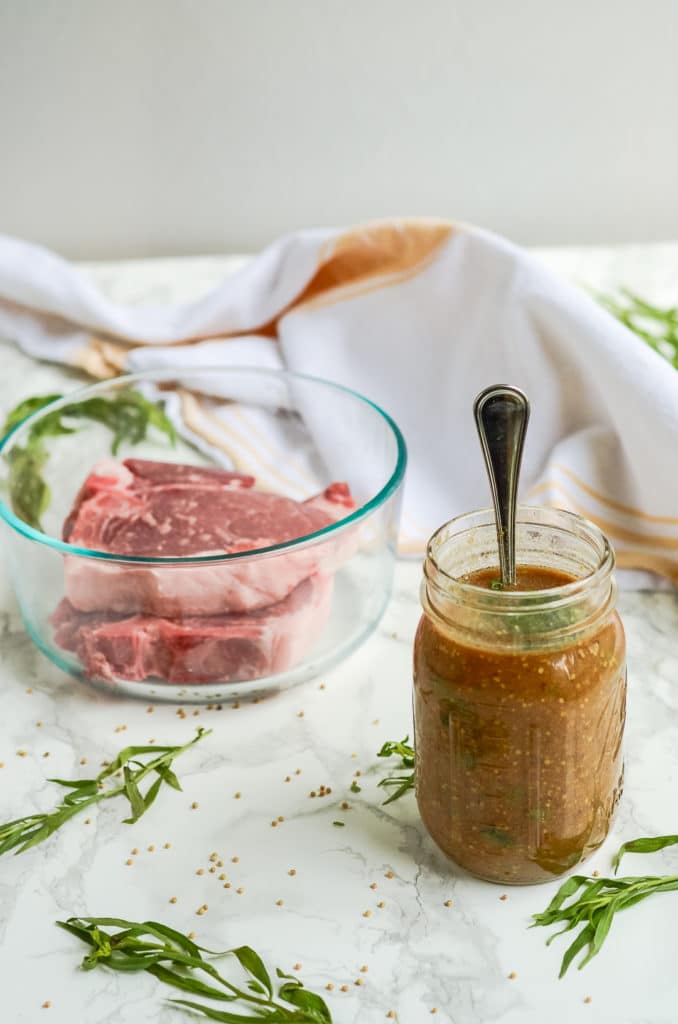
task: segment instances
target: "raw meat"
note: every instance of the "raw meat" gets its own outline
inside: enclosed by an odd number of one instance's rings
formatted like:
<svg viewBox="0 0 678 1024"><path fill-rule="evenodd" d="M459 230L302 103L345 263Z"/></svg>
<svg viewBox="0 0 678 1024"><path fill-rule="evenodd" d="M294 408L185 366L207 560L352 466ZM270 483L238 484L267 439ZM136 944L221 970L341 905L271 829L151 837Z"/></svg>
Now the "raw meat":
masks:
<svg viewBox="0 0 678 1024"><path fill-rule="evenodd" d="M76 545L133 559L129 563L68 556L65 560L65 595L74 608L86 612L102 611L176 617L214 615L255 610L282 601L306 578L319 572L332 572L355 548L355 534L350 530L329 541L277 554L195 565L163 564L151 567L134 563L133 558L231 554L269 547L313 533L356 509L347 484L333 483L323 493L303 503L279 495L253 490L254 478L217 469L129 459L122 464L108 459L96 465L85 482L64 525L63 538Z"/></svg>
<svg viewBox="0 0 678 1024"><path fill-rule="evenodd" d="M187 617L177 621L146 615L126 616L80 612L65 598L52 615L56 643L63 649L77 653L87 677L115 682L116 677L131 681L156 677L173 684L215 683L257 678L284 671L302 660L319 637L328 619L332 598L333 576L316 575L304 580L283 600L266 608L244 614L235 613L202 617Z"/></svg>

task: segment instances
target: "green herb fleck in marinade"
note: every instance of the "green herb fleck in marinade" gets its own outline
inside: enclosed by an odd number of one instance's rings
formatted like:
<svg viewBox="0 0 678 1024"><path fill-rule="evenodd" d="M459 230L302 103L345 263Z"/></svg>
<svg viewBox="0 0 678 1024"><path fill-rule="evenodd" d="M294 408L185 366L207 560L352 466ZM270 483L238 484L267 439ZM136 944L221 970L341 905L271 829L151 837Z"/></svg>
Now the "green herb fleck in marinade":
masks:
<svg viewBox="0 0 678 1024"><path fill-rule="evenodd" d="M129 802L132 815L123 822L130 824L136 822L150 807L156 798L163 782L177 790L181 790L181 786L171 766L175 759L212 731L200 728L194 738L183 746L129 746L120 751L113 761L94 779L72 780L50 779L48 781L71 790L55 810L49 813L35 814L0 825L0 856L14 849L19 854L42 842L78 813L99 802L123 795ZM122 785L106 788L105 782L120 771L123 778ZM152 774L156 776L144 794L139 787L144 778ZM144 761L138 759L146 755L154 755Z"/></svg>
<svg viewBox="0 0 678 1024"><path fill-rule="evenodd" d="M378 785L395 791L382 803L386 805L398 799L414 788L415 782L414 772L415 754L413 747L409 743L409 737L407 736L401 741L386 741L376 756L383 758L398 756L401 760L400 767L408 770L407 774L401 774L389 776L381 780Z"/></svg>
<svg viewBox="0 0 678 1024"><path fill-rule="evenodd" d="M140 392L128 390L110 398L98 396L73 403L46 415L31 427L25 447L13 446L7 456L9 465L8 488L14 512L29 525L37 529L41 529L40 520L50 502L50 490L41 473L49 455L43 440L47 437L74 433L77 429L75 422L84 418L103 423L112 433L112 453L116 455L123 441L135 444L145 439L149 427L153 427L166 434L174 445L176 438L174 427L160 406L144 397ZM30 415L62 397L59 393L27 398L12 409L6 418L2 431L5 435Z"/></svg>
<svg viewBox="0 0 678 1024"><path fill-rule="evenodd" d="M678 876L637 876L605 878L574 875L563 883L544 912L533 915L534 927L560 924L564 926L547 940L547 946L559 935L579 927L579 932L563 956L559 977L562 978L579 952L585 949L585 954L578 964L579 969L583 968L600 950L610 930L615 914L643 900L652 894L678 890ZM662 836L636 839L623 844L613 859L615 871L625 853L650 853L678 843L678 836Z"/></svg>
<svg viewBox="0 0 678 1024"><path fill-rule="evenodd" d="M273 981L261 958L251 947L243 946L220 952L209 951L167 925L151 921L137 922L105 917L73 917L56 924L92 948L81 963L84 970L92 970L102 966L125 973L145 971L164 983L191 995L236 1004L237 1012L217 1009L205 1004L183 999L171 999L172 1005L184 1007L206 1018L226 1024L244 1024L251 1021L264 1021L270 1024L333 1024L330 1011L322 998L304 987L300 980L276 969L276 977L280 982L276 995ZM238 984L224 977L214 965L211 958L233 956L244 974L244 981Z"/></svg>

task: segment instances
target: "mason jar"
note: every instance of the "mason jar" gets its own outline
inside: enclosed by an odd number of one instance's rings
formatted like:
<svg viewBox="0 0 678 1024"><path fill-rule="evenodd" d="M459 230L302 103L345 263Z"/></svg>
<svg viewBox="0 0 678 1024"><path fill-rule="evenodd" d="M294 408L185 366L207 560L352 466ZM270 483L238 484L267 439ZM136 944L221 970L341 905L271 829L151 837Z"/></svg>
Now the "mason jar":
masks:
<svg viewBox="0 0 678 1024"><path fill-rule="evenodd" d="M516 525L517 585L504 587L498 578L495 515L488 509L461 516L440 527L428 544L421 595L423 610L414 645L414 704L417 802L424 825L442 851L469 872L493 882L520 884L546 881L567 871L590 855L606 837L622 790L626 681L624 629L617 613L613 552L605 536L589 521L561 509L520 506Z"/></svg>

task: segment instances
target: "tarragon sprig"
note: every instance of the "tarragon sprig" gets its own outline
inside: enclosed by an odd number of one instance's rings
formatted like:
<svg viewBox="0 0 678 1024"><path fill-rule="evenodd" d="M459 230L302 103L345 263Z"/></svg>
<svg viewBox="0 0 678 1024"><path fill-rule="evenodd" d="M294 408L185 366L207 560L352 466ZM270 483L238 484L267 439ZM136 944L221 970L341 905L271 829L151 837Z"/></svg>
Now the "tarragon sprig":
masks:
<svg viewBox="0 0 678 1024"><path fill-rule="evenodd" d="M128 389L112 397L97 396L67 405L40 418L30 429L24 446L14 445L7 455L9 464L8 487L13 511L30 526L41 529L40 520L50 503L50 489L41 473L50 454L43 442L46 437L75 433L78 419L89 419L104 424L113 434L111 449L114 455L124 441L135 444L145 439L150 425L166 434L173 444L176 438L174 426L159 405L146 399L140 392ZM1 433L6 434L30 415L61 398L60 393L26 398L9 412Z"/></svg>
<svg viewBox="0 0 678 1024"><path fill-rule="evenodd" d="M52 779L48 781L71 790L53 812L34 814L0 825L0 856L14 849L19 854L44 841L73 817L97 803L123 795L130 802L131 814L123 823L131 824L137 821L153 804L163 783L180 791L181 785L171 766L175 759L212 731L200 728L194 738L183 746L127 746L93 779L72 780ZM110 788L105 787L106 780L122 771L123 784ZM153 773L156 777L144 794L139 787L142 781ZM145 762L138 759L149 754L155 755Z"/></svg>
<svg viewBox="0 0 678 1024"><path fill-rule="evenodd" d="M405 736L403 741L386 741L376 756L382 758L396 756L401 758L399 767L408 770L406 774L398 774L385 777L377 784L381 787L395 790L384 802L384 806L403 796L415 786L414 760L415 754L413 747L409 743L409 737Z"/></svg>
<svg viewBox="0 0 678 1024"><path fill-rule="evenodd" d="M619 288L619 296L594 293L596 299L610 313L643 340L661 356L678 369L678 306L670 307L661 307L650 303L627 288Z"/></svg>
<svg viewBox="0 0 678 1024"><path fill-rule="evenodd" d="M333 1024L330 1011L321 997L305 988L301 980L276 969L277 995L272 980L261 958L251 947L243 946L220 952L210 951L174 929L158 922L131 922L120 918L73 917L56 923L92 948L82 961L82 969L91 970L100 966L126 973L144 971L168 985L193 995L218 1001L238 1004L237 1013L185 999L171 999L173 1005L182 1006L209 1019L227 1024L242 1024L253 1021L264 1021L270 1024ZM237 984L220 973L205 953L213 957L233 956L246 976L243 983ZM116 932L104 931L116 927Z"/></svg>
<svg viewBox="0 0 678 1024"><path fill-rule="evenodd" d="M563 955L559 976L562 978L578 953L585 949L585 954L578 964L580 970L599 952L610 929L616 914L656 893L678 890L678 876L632 876L620 878L605 878L574 875L561 885L548 907L541 913L533 915L534 923L531 927L563 924L562 928L547 939L547 946L559 935L580 927L579 933ZM612 862L616 870L623 855L628 852L643 853L652 852L678 843L678 836L661 836L633 840L622 845Z"/></svg>

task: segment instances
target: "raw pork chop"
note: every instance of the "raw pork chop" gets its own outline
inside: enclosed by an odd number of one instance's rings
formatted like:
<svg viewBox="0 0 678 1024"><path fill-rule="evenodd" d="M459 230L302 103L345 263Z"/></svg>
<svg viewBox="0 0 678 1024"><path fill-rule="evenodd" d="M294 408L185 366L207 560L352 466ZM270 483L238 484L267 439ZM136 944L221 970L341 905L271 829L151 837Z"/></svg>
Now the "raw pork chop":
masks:
<svg viewBox="0 0 678 1024"><path fill-rule="evenodd" d="M217 469L129 459L122 464L108 459L96 465L85 482L64 525L63 538L73 544L122 556L163 557L236 553L272 546L317 531L355 510L347 484L333 483L323 493L303 503L279 495L253 490L254 478ZM330 572L353 551L354 539L344 536L303 549L271 556L195 565L161 565L153 567L68 556L65 561L65 587L67 600L78 610L150 614L160 616L212 615L258 609L283 600L303 579L317 572Z"/></svg>
<svg viewBox="0 0 678 1024"><path fill-rule="evenodd" d="M244 614L235 613L205 617L188 617L178 621L146 615L122 616L79 612L64 598L52 616L56 643L64 649L78 654L88 678L115 681L116 676L133 682L155 676L174 684L225 682L256 678L284 671L302 660L316 641L326 624L330 609L333 583L333 576L312 576L301 583L283 600L266 608Z"/></svg>

